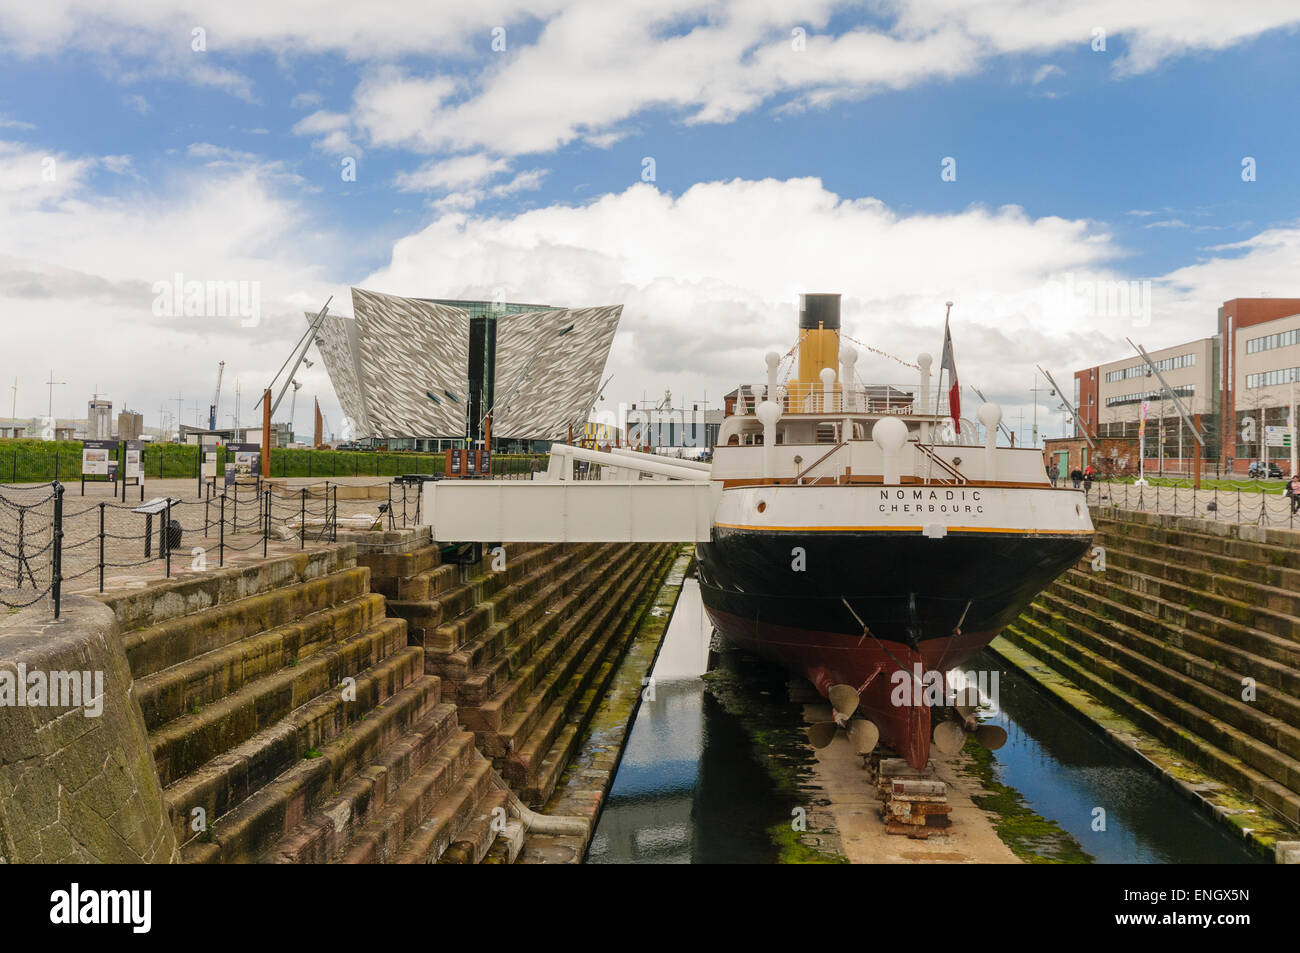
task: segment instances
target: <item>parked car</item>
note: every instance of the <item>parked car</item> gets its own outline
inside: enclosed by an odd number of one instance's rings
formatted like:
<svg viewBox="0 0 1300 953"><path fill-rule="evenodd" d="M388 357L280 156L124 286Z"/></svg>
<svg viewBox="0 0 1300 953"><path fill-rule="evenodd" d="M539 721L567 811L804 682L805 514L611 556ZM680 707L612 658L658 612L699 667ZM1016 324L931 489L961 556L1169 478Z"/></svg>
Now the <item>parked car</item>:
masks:
<svg viewBox="0 0 1300 953"><path fill-rule="evenodd" d="M1248 470L1248 475L1254 479L1264 479L1267 472L1267 478L1272 479L1282 479L1283 475L1280 465L1274 462L1254 461L1250 466Z"/></svg>

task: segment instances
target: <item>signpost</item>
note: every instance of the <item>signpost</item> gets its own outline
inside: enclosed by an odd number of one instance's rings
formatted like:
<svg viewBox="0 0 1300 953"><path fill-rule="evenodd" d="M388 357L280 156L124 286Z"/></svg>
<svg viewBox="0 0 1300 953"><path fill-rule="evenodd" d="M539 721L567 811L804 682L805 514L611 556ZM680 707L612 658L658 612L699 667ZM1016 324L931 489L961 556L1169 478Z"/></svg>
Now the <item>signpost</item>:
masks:
<svg viewBox="0 0 1300 953"><path fill-rule="evenodd" d="M143 502L143 482L144 478L143 459L144 442L131 440L124 443L124 461L121 473L122 501L125 502L127 481L133 478L140 489L140 497Z"/></svg>
<svg viewBox="0 0 1300 953"><path fill-rule="evenodd" d="M203 496L203 484L205 480L210 480L215 492L215 481L217 474L217 463L219 444L219 438L205 435L201 437L201 443L202 465L200 471L198 490L199 497Z"/></svg>
<svg viewBox="0 0 1300 953"><path fill-rule="evenodd" d="M81 472L81 496L85 495L85 483L88 476L95 482L97 477L104 477L115 482L117 476L113 458L117 453L119 446L119 440L84 440L83 445ZM116 496L116 486L112 495Z"/></svg>
<svg viewBox="0 0 1300 953"><path fill-rule="evenodd" d="M234 460L232 477L230 464L227 465L226 481L228 486L242 478L252 477L259 478L262 471L261 464L263 458L262 449L257 443L233 443L227 445L228 452L233 453Z"/></svg>

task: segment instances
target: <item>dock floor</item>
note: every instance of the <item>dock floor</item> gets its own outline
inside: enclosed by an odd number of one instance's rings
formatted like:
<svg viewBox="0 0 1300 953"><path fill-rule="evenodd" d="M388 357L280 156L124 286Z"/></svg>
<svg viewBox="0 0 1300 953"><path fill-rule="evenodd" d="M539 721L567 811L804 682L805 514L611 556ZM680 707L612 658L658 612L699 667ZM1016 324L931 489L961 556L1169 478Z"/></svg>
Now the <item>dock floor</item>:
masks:
<svg viewBox="0 0 1300 953"><path fill-rule="evenodd" d="M939 779L948 784L948 802L952 809L952 826L946 833L919 840L886 833L872 772L863 766L863 758L854 751L847 739L840 736L824 749L815 750L814 786L824 792L841 839L841 852L852 863L1022 863L995 832L990 814L977 806L971 798L982 791L979 781L959 769L968 756L946 757L935 752L931 759ZM809 723L830 720L831 710L828 704L803 704L804 720Z"/></svg>

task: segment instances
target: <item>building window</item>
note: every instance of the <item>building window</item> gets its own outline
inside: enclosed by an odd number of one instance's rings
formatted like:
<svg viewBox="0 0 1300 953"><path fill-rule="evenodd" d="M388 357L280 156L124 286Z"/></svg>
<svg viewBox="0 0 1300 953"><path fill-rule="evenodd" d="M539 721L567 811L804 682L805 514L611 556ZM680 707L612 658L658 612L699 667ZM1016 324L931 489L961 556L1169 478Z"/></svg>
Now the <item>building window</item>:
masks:
<svg viewBox="0 0 1300 953"><path fill-rule="evenodd" d="M1105 402L1107 407L1119 406L1137 403L1147 400L1156 400L1165 392L1161 390L1151 390L1146 392L1108 397ZM1196 386L1189 384L1176 386L1171 389L1173 393L1180 397L1194 397Z"/></svg>
<svg viewBox="0 0 1300 953"><path fill-rule="evenodd" d="M1196 353L1188 353L1154 362L1155 367L1162 372L1195 365ZM1106 374L1106 381L1110 383L1147 375L1148 371L1147 365L1145 363L1112 371Z"/></svg>
<svg viewBox="0 0 1300 953"><path fill-rule="evenodd" d="M1300 342L1300 329L1295 329L1290 331L1271 334L1247 340L1247 354L1284 347L1292 346Z"/></svg>
<svg viewBox="0 0 1300 953"><path fill-rule="evenodd" d="M1294 367L1247 375L1246 380L1246 389L1252 389L1290 383L1296 381L1300 381L1300 367Z"/></svg>

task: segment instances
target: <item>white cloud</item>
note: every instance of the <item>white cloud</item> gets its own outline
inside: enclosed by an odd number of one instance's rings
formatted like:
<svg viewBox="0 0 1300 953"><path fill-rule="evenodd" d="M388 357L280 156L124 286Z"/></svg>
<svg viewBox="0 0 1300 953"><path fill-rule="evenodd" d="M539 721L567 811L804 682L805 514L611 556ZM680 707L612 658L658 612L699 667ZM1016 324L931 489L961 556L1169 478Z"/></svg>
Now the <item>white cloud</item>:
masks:
<svg viewBox="0 0 1300 953"><path fill-rule="evenodd" d="M109 155L100 157L100 163L110 172L120 175L136 175L132 166L132 157L128 155Z"/></svg>
<svg viewBox="0 0 1300 953"><path fill-rule="evenodd" d="M1047 64L1040 67L1035 73L1032 79L1032 84L1037 85L1054 75L1064 75L1064 70L1054 64Z"/></svg>
<svg viewBox="0 0 1300 953"><path fill-rule="evenodd" d="M293 132L298 135L315 136L313 146L329 154L359 156L362 150L352 141L349 132L352 122L347 115L323 110L319 110L298 121L293 127Z"/></svg>
<svg viewBox="0 0 1300 953"><path fill-rule="evenodd" d="M970 75L1005 55L1047 56L1057 51L1089 50L1095 27L1107 31L1106 60L1119 76L1152 70L1171 58L1202 50L1224 50L1272 30L1300 26L1300 8L1291 0L1257 0L1225 10L1220 0L1081 0L1065 5L1055 0L879 0L867 25L841 27L854 6L846 0L808 0L793 18L788 5L768 0L549 0L482 0L475 4L440 5L435 16L418 0L335 1L306 12L293 5L231 4L225 0L195 0L183 7L165 2L105 6L92 0L52 0L0 9L0 48L24 58L72 49L93 52L97 61L130 63L132 68L111 71L120 80L155 74L178 76L254 100L252 81L221 63L223 55L268 51L283 59L306 54L339 54L366 67L354 93L352 124L373 146L506 155L546 152L578 140L605 147L625 133L624 125L646 109L661 108L689 123L724 122L766 105L779 110L818 108L840 99ZM326 151L356 150L345 129L335 128L316 141ZM392 63L437 55L440 71L426 75ZM195 23L208 30L208 54L191 53L187 39ZM507 49L490 52L491 30L506 27ZM319 104L315 93L296 95L294 108ZM796 49L790 32L805 30L805 49ZM1038 83L1059 68L1048 64L1038 69Z"/></svg>
<svg viewBox="0 0 1300 953"><path fill-rule="evenodd" d="M954 300L953 329L962 382L977 386L1011 413L1033 414L1028 388L1039 362L1063 380L1073 371L1128 354L1127 335L1154 349L1214 333L1217 306L1228 298L1268 291L1280 296L1300 290L1276 286L1277 276L1300 273L1300 228L1280 229L1219 249L1204 264L1149 278L1148 308L1108 313L1105 302L1083 292L1093 284L1143 279L1124 272L1124 250L1097 224L1048 216L1033 219L1014 206L995 210L978 207L947 215L901 215L872 198L846 199L826 190L817 179L704 182L675 198L643 183L577 207L552 206L509 216L473 216L450 196L436 222L395 244L391 263L358 284L405 295L487 298L503 287L508 298L574 306L621 303L626 307L607 371L616 377L608 392L612 405L670 389L683 400L716 399L738 383L761 381L767 349L787 350L795 340L795 303L800 292L840 292L843 296L846 335L904 359L939 351L945 300ZM867 380L908 383L912 372L889 360L863 353L858 372Z"/></svg>
<svg viewBox="0 0 1300 953"><path fill-rule="evenodd" d="M399 188L406 191L456 190L479 185L510 169L510 161L500 158L495 158L481 153L428 162L413 172L399 174L396 181Z"/></svg>
<svg viewBox="0 0 1300 953"><path fill-rule="evenodd" d="M6 315L4 355L22 357L21 363L0 359L6 377L19 377L19 414L37 412L38 368L54 368L70 385L54 395L57 414L82 417L90 389L96 385L120 407L125 403L145 412L149 425L156 425L159 402L183 392L187 407L198 398L206 409L217 359L226 359L231 378L243 378L245 416L249 416L250 394L270 378L300 332L304 302L323 303L326 294L345 295L345 289L331 286L312 263L321 253L322 239L307 215L281 188L285 178L276 165L222 158L193 169L156 192L137 192L111 197L93 194L85 178L92 167L118 165L117 157L93 158L55 154L55 180L43 179L43 151L18 143L0 143L0 257L0 307ZM243 328L237 316L157 318L152 311L154 282L171 281L178 272L188 280L257 282L263 319L257 327ZM309 394L332 394L319 364L304 382ZM93 346L68 347L69 341L93 342ZM216 154L197 143L194 154Z"/></svg>

